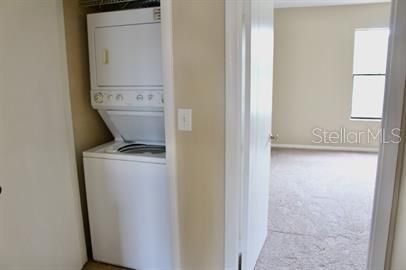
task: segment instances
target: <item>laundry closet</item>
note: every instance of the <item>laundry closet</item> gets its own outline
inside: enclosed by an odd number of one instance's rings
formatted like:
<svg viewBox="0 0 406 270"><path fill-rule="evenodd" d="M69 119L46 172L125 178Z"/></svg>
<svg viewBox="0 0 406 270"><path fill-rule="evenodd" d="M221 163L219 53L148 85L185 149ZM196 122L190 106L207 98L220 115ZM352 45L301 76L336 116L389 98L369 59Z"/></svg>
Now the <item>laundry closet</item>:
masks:
<svg viewBox="0 0 406 270"><path fill-rule="evenodd" d="M89 14L87 20L89 50L90 90L91 106L97 111L114 137L114 141L96 147L84 152L83 157L91 242L94 260L135 269L170 269L172 265L172 248L169 182L166 161L164 108L164 91L162 75L161 28L160 6Z"/></svg>

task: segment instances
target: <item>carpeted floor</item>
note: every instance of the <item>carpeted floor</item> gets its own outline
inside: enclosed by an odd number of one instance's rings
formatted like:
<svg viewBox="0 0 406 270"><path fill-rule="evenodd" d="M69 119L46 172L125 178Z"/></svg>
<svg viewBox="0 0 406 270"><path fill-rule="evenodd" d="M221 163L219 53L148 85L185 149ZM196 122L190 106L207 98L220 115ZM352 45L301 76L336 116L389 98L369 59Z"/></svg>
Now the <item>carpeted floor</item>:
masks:
<svg viewBox="0 0 406 270"><path fill-rule="evenodd" d="M377 154L361 153L290 150L273 150L272 157L272 175L270 189L269 235L256 266L256 270L365 270L369 238L370 225L377 160Z"/></svg>

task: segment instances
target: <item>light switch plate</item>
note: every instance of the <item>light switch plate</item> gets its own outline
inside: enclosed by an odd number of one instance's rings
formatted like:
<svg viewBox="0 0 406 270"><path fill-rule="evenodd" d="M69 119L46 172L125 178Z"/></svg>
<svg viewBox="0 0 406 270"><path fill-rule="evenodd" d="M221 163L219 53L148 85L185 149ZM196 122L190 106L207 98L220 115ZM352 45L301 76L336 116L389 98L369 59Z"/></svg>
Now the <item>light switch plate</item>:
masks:
<svg viewBox="0 0 406 270"><path fill-rule="evenodd" d="M181 131L192 131L192 110L190 109L178 109L178 130Z"/></svg>

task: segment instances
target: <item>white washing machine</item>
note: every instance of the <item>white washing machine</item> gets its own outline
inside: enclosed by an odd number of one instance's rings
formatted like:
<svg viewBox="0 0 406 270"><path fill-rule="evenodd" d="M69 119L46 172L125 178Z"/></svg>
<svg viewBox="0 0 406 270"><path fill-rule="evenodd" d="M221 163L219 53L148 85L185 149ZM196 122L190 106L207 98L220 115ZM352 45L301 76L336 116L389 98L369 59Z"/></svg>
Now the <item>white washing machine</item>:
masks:
<svg viewBox="0 0 406 270"><path fill-rule="evenodd" d="M103 110L99 108L99 112L116 138L115 141L97 147L83 153L86 189L92 245L94 260L140 270L168 270L172 268L172 248L169 186L164 143L164 127L163 112L151 111L125 111ZM127 94L140 95L135 92Z"/></svg>
<svg viewBox="0 0 406 270"><path fill-rule="evenodd" d="M169 186L165 155L165 139L162 76L160 56L160 20L159 7L88 15L88 20L92 105L99 113L114 136L115 141L87 151L83 153L85 172L85 178L92 245L94 260L140 270L167 270L172 268L172 248Z"/></svg>
<svg viewBox="0 0 406 270"><path fill-rule="evenodd" d="M139 101L131 105L134 110L130 111L111 110L111 105L105 111L99 107L99 112L115 137L115 141L94 148L83 153L86 189L93 254L94 260L140 270L168 270L172 268L171 224L169 186L164 143L165 137L163 112L151 111L136 111ZM141 95L138 91L124 94L124 100L131 100L131 95ZM154 90L149 93L144 91L142 95L161 94Z"/></svg>
<svg viewBox="0 0 406 270"><path fill-rule="evenodd" d="M84 159L86 186L92 245L94 260L136 269L171 269L171 235L169 187L165 157L165 148L161 146L147 146L140 144L130 144L119 142L112 142L84 152Z"/></svg>

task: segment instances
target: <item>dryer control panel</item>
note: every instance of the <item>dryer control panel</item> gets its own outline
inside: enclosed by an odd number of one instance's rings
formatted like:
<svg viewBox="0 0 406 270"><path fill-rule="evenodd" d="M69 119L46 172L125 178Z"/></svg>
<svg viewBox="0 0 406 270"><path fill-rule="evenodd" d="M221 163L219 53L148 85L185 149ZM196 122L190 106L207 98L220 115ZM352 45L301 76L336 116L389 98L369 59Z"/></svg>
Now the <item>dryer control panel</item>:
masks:
<svg viewBox="0 0 406 270"><path fill-rule="evenodd" d="M127 91L123 90L114 91L109 90L105 91L91 91L91 96L92 106L96 109L135 110L162 111L164 104L164 94L162 90L131 90Z"/></svg>

